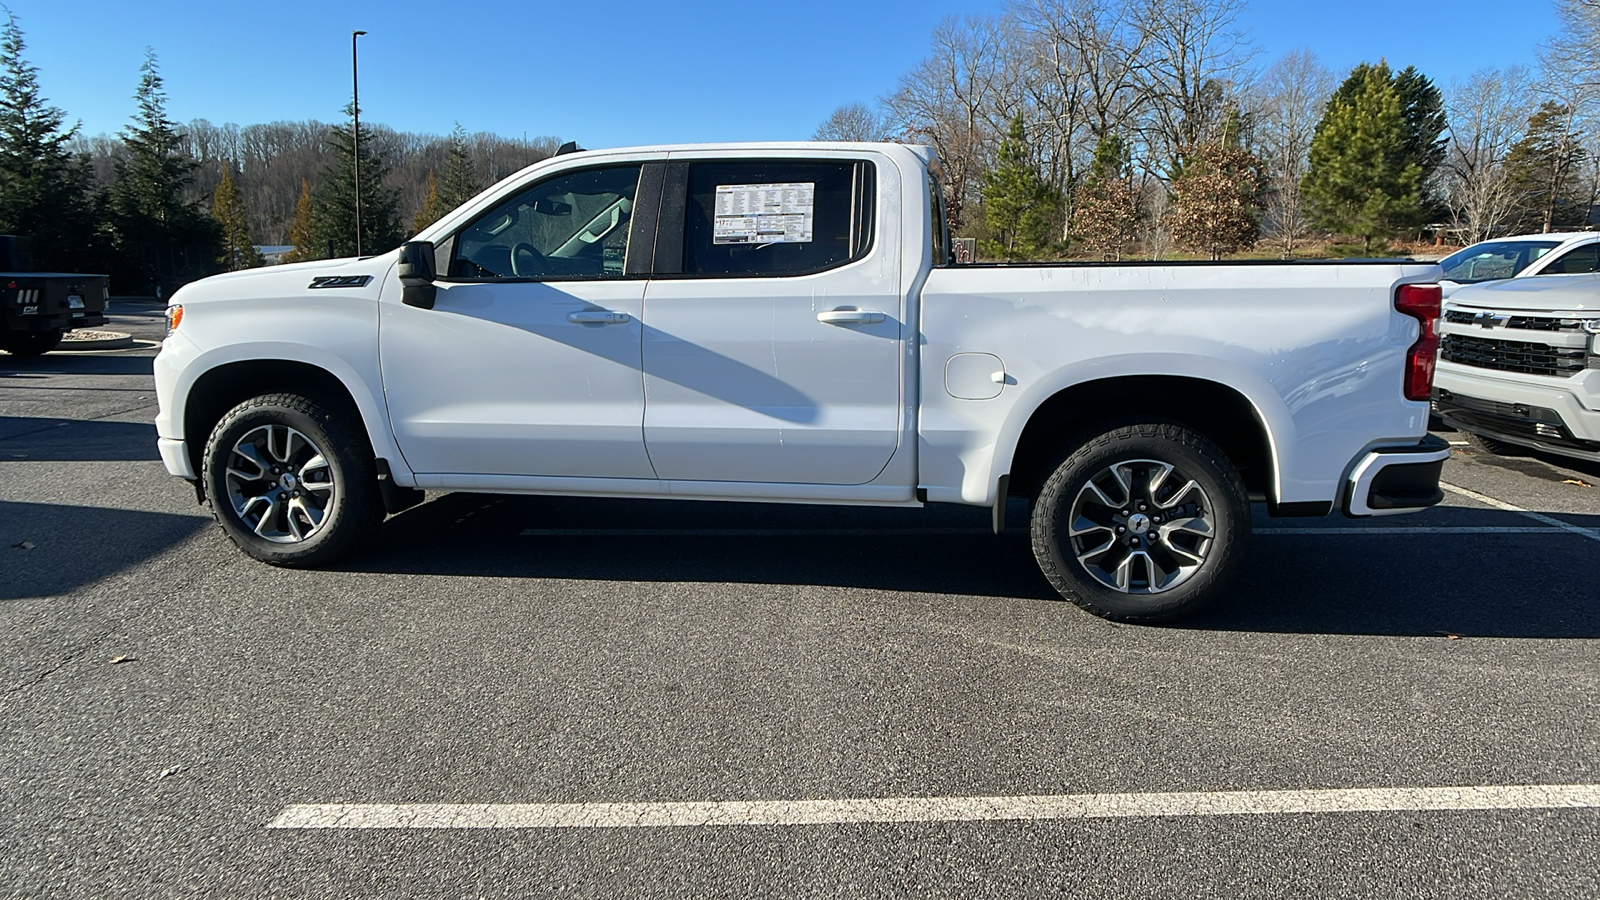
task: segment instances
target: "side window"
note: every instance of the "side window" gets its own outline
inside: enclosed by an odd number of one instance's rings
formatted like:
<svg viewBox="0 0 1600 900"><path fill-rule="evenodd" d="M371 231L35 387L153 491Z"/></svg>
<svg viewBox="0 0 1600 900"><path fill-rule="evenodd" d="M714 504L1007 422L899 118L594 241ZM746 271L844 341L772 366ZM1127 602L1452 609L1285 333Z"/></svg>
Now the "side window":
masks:
<svg viewBox="0 0 1600 900"><path fill-rule="evenodd" d="M874 165L866 161L830 160L700 162L689 165L684 246L684 275L707 277L763 277L803 274L825 270L864 257L872 244L875 197Z"/></svg>
<svg viewBox="0 0 1600 900"><path fill-rule="evenodd" d="M540 182L508 198L459 232L449 271L450 277L470 279L595 279L620 277L624 274L633 206L639 183L640 165L629 165L565 173Z"/></svg>
<svg viewBox="0 0 1600 900"><path fill-rule="evenodd" d="M1591 273L1600 270L1600 244L1590 244L1578 247L1551 262L1540 274L1566 274Z"/></svg>

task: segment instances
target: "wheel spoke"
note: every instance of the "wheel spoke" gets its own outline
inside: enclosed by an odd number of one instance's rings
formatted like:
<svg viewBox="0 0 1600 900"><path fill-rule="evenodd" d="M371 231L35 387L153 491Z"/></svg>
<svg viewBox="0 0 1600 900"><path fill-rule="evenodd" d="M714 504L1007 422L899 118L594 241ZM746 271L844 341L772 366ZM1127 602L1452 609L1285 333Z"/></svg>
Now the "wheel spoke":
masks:
<svg viewBox="0 0 1600 900"><path fill-rule="evenodd" d="M233 448L232 455L243 459L257 469L256 474L250 475L241 471L239 476L247 480L258 480L267 476L270 467L268 463L261 458L258 448L252 443L241 442ZM230 467L229 472L236 471Z"/></svg>
<svg viewBox="0 0 1600 900"><path fill-rule="evenodd" d="M1157 500L1152 494L1152 502L1155 502L1158 508L1169 509L1179 505L1182 500L1192 492L1200 491L1198 484L1194 480L1190 480L1165 502Z"/></svg>
<svg viewBox="0 0 1600 900"><path fill-rule="evenodd" d="M269 525L276 526L276 521L279 517L279 505L274 497L267 495L263 495L254 499L265 502L267 508L262 511L253 529L256 534L263 537L268 537L267 530ZM257 505L252 502L251 507Z"/></svg>

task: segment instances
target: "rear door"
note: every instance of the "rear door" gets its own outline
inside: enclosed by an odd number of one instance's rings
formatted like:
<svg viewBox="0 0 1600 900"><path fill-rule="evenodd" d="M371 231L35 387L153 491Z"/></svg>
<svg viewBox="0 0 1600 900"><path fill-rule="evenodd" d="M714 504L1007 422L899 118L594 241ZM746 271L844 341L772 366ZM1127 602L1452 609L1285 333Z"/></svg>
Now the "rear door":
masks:
<svg viewBox="0 0 1600 900"><path fill-rule="evenodd" d="M900 309L898 223L882 197L899 186L889 162L873 158L676 158L669 164L652 279L644 301L645 445L658 478L673 480L853 485L870 482L881 472L897 448L900 425L902 314Z"/></svg>

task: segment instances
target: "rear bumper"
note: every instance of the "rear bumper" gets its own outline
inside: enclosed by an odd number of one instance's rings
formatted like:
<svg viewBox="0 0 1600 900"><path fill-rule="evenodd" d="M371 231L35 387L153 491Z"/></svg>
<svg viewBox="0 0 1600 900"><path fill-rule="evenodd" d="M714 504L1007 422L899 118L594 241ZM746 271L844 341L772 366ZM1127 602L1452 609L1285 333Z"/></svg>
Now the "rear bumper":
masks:
<svg viewBox="0 0 1600 900"><path fill-rule="evenodd" d="M1357 461L1347 481L1343 506L1344 514L1351 517L1385 516L1417 511L1437 504L1444 498L1439 482L1443 464L1452 451L1447 441L1429 434L1415 447L1381 448L1370 452Z"/></svg>

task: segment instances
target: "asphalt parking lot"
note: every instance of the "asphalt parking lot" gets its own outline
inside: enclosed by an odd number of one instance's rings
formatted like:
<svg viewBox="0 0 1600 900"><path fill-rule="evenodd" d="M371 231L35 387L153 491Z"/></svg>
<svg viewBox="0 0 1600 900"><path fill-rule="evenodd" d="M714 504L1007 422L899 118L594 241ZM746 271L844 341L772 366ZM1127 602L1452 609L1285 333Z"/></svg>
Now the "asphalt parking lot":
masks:
<svg viewBox="0 0 1600 900"><path fill-rule="evenodd" d="M134 350L0 359L0 887L13 896L511 896L1592 897L1600 894L1600 467L1544 457L1490 458L1463 446L1446 465L1447 503L1422 514L1372 522L1258 519L1249 572L1229 602L1175 628L1114 626L1053 598L1018 527L994 537L983 509L903 511L439 495L386 523L381 546L329 572L281 571L250 562L227 545L185 483L165 475L155 451L150 363L162 330L158 307L115 307L112 327L142 340Z"/></svg>

